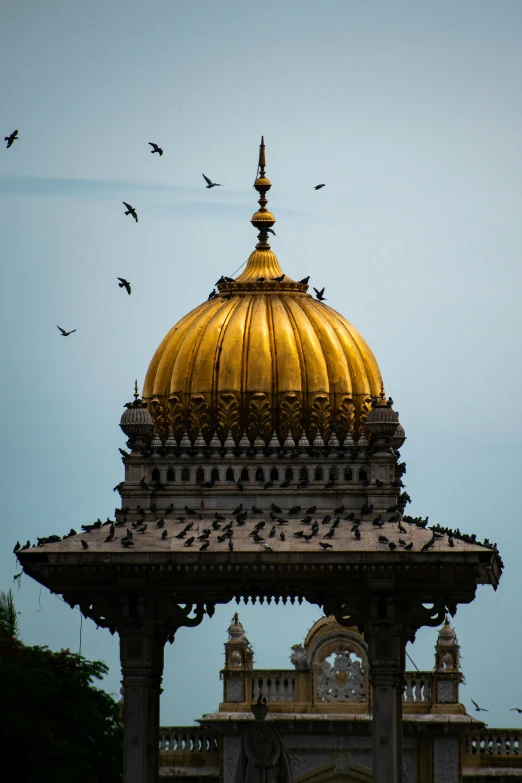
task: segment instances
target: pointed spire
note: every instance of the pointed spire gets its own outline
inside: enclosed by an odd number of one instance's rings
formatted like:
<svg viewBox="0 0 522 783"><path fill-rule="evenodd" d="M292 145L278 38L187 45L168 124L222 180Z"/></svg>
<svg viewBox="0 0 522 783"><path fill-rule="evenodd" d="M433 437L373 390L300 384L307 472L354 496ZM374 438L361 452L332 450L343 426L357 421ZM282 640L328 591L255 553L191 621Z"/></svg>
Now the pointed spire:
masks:
<svg viewBox="0 0 522 783"><path fill-rule="evenodd" d="M138 382L136 378L135 382L134 393L134 398L136 402L139 400Z"/></svg>
<svg viewBox="0 0 522 783"><path fill-rule="evenodd" d="M234 455L234 450L236 446L232 434L231 430L229 429L224 445L225 451L225 459L230 459L234 458L235 454Z"/></svg>
<svg viewBox="0 0 522 783"><path fill-rule="evenodd" d="M258 175L254 184L254 187L260 195L259 202L260 208L252 217L251 222L260 232L258 236L259 241L255 248L258 250L270 250L270 245L268 242L268 229L272 228L276 221L272 213L266 209L267 200L265 195L271 187L271 182L265 175L265 152L264 137L262 137L260 146L258 168Z"/></svg>

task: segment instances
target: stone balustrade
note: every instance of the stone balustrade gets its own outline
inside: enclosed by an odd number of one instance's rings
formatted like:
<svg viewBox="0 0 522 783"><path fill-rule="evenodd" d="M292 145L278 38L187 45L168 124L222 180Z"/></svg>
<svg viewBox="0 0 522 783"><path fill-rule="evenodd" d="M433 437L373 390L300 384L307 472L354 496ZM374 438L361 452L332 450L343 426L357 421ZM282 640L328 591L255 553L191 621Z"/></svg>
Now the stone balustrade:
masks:
<svg viewBox="0 0 522 783"><path fill-rule="evenodd" d="M405 672L405 678L406 684L403 696L403 702L408 703L432 703L432 680L437 677L437 673L429 672L416 671L414 672Z"/></svg>
<svg viewBox="0 0 522 783"><path fill-rule="evenodd" d="M252 671L252 700L256 702L259 696L266 698L268 702L294 701L296 673L295 670L269 670L265 671L257 670Z"/></svg>
<svg viewBox="0 0 522 783"><path fill-rule="evenodd" d="M176 753L198 753L196 752L208 753L217 752L219 748L217 735L213 731L196 727L160 727L160 737L159 750L163 752Z"/></svg>
<svg viewBox="0 0 522 783"><path fill-rule="evenodd" d="M491 729L466 734L466 755L483 757L490 756L522 756L522 731L514 729Z"/></svg>

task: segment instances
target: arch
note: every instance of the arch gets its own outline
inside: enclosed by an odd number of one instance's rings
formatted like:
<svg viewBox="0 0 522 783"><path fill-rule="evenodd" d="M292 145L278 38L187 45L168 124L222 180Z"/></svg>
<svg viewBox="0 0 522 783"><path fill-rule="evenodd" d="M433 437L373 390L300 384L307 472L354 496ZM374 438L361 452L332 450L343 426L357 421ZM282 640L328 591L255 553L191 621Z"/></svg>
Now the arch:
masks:
<svg viewBox="0 0 522 783"><path fill-rule="evenodd" d="M220 481L220 476L219 471L217 468L213 468L211 472L211 481L218 482Z"/></svg>
<svg viewBox="0 0 522 783"><path fill-rule="evenodd" d="M299 476L299 480L302 481L308 481L308 472L307 468L303 467L300 470Z"/></svg>
<svg viewBox="0 0 522 783"><path fill-rule="evenodd" d="M360 481L364 481L368 480L368 475L366 470L364 469L360 469L358 475L358 480Z"/></svg>
<svg viewBox="0 0 522 783"><path fill-rule="evenodd" d="M174 482L175 480L175 470L171 467L169 467L167 473L167 482Z"/></svg>
<svg viewBox="0 0 522 783"><path fill-rule="evenodd" d="M270 472L270 480L275 481L279 481L279 472L277 468L272 468Z"/></svg>
<svg viewBox="0 0 522 783"><path fill-rule="evenodd" d="M196 472L196 483L203 482L205 481L205 477L203 468L199 467Z"/></svg>
<svg viewBox="0 0 522 783"><path fill-rule="evenodd" d="M317 466L315 469L314 474L314 480L317 481L322 481L323 479L323 470L321 466Z"/></svg>
<svg viewBox="0 0 522 783"><path fill-rule="evenodd" d="M152 482L160 482L160 472L158 468L152 470L152 476L151 478Z"/></svg>
<svg viewBox="0 0 522 783"><path fill-rule="evenodd" d="M291 468L287 468L285 472L285 480L289 481L293 481L294 477L293 469Z"/></svg>
<svg viewBox="0 0 522 783"><path fill-rule="evenodd" d="M240 480L244 482L249 482L249 472L247 468L242 468L240 476Z"/></svg>
<svg viewBox="0 0 522 783"><path fill-rule="evenodd" d="M344 473L344 477L345 481L352 481L353 479L353 473L351 468L350 467L346 467Z"/></svg>
<svg viewBox="0 0 522 783"><path fill-rule="evenodd" d="M265 482L265 476L264 471L262 468L258 467L256 471L255 478L256 482L257 481Z"/></svg>
<svg viewBox="0 0 522 783"><path fill-rule="evenodd" d="M189 468L186 467L182 469L181 476L181 481L190 481L190 472Z"/></svg>
<svg viewBox="0 0 522 783"><path fill-rule="evenodd" d="M235 480L235 476L234 471L230 466L226 471L226 481L229 481L234 482Z"/></svg>

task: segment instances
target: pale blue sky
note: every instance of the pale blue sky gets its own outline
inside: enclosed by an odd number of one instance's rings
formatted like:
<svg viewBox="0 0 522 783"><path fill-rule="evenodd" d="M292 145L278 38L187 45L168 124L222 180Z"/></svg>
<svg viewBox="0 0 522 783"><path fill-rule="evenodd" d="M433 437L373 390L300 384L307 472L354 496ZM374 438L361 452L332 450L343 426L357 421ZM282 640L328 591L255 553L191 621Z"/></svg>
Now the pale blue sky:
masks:
<svg viewBox="0 0 522 783"><path fill-rule="evenodd" d="M1 590L12 585L14 541L59 532L112 513L117 499L111 489L121 478L119 414L165 333L183 314L206 298L218 276L232 273L247 257L256 239L249 220L255 206L253 186L259 137L265 133L271 207L278 220L273 247L285 271L326 287L327 300L360 330L373 349L409 437L404 450L412 512L498 542L506 567L499 591L479 587L474 605L460 608L456 618L467 684L463 693L489 708L489 725L522 725L522 718L508 708L522 705L522 688L516 692L519 668L522 540L519 505L522 433L521 390L522 120L520 77L522 70L522 3L518 0L440 0L436 2L356 0L252 3L226 0L79 3L66 0L21 0L6 7L0 28L0 70L4 75L0 114L1 138L18 127L20 140L0 153L0 239L3 263L0 309L3 398ZM228 605L199 628L182 631L167 653L162 723L186 723L218 706L223 642L234 607ZM320 611L315 607L241 607L240 612L261 667L286 666L290 645L301 640ZM16 595L26 642L79 648L79 615L25 577ZM82 652L112 665L106 688L119 690L118 641L85 621ZM435 632L424 629L410 652L420 668L432 668ZM123 214L122 199L137 206L139 225ZM134 287L130 298L117 287L116 276L128 277ZM166 150L163 158L149 154L148 141L156 141ZM202 171L226 187L206 191ZM66 340L57 335L56 324L79 331Z"/></svg>

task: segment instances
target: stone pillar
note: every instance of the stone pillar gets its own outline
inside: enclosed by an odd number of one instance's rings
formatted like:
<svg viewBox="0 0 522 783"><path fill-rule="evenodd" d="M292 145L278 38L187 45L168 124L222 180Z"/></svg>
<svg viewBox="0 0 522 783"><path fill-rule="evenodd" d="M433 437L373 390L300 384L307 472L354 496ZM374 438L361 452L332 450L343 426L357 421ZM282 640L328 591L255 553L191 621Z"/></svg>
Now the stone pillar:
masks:
<svg viewBox="0 0 522 783"><path fill-rule="evenodd" d="M159 736L159 698L161 691L161 680L163 669L163 642L141 624L120 629L120 655L123 680L123 710L124 744L123 779L124 783L158 783Z"/></svg>
<svg viewBox="0 0 522 783"><path fill-rule="evenodd" d="M403 624L391 622L370 622L365 625L365 638L368 644L369 652L370 680L372 687L373 729L373 783L402 783L402 700L404 673L405 642L404 629Z"/></svg>

